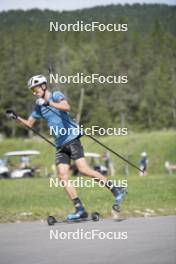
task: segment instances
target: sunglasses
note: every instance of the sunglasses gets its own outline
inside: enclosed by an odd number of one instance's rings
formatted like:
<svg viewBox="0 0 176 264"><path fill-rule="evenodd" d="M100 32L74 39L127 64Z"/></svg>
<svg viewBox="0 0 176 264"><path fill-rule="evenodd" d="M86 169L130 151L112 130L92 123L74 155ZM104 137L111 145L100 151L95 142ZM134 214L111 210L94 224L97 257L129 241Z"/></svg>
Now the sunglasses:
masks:
<svg viewBox="0 0 176 264"><path fill-rule="evenodd" d="M39 87L32 87L31 89L33 93L37 93Z"/></svg>

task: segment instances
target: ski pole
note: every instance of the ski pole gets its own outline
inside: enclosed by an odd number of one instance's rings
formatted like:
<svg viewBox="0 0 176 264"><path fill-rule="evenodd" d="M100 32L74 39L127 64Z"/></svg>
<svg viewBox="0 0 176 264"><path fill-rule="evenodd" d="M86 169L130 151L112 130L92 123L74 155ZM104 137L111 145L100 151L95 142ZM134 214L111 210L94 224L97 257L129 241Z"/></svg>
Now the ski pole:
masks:
<svg viewBox="0 0 176 264"><path fill-rule="evenodd" d="M119 154L115 151L104 144L94 137L90 135L86 135L85 133L83 134L87 136L103 147L121 159L126 162L130 165L135 168L139 171L143 173L143 170L142 170L134 164L121 155ZM66 121L67 123L72 125L76 127L74 128L77 128L77 126L68 120L66 119L58 113L54 111L51 107L46 106L47 108L59 117ZM83 131L84 133L84 130Z"/></svg>

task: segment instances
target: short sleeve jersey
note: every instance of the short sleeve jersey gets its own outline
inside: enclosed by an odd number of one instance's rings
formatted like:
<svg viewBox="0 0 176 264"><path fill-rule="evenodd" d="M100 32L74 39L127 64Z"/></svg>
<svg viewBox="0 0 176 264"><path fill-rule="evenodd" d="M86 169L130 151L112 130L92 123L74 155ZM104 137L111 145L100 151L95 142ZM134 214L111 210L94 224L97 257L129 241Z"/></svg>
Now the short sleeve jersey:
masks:
<svg viewBox="0 0 176 264"><path fill-rule="evenodd" d="M55 143L57 148L61 147L70 141L76 138L81 135L81 134L76 123L71 119L69 113L64 111L62 111L53 107L49 107L36 105L31 115L33 119L40 119L42 118L46 120L50 129L50 133L55 139ZM50 102L60 102L65 99L65 98L64 94L59 91L54 91L56 92L53 92L48 100ZM52 112L54 111L55 113Z"/></svg>

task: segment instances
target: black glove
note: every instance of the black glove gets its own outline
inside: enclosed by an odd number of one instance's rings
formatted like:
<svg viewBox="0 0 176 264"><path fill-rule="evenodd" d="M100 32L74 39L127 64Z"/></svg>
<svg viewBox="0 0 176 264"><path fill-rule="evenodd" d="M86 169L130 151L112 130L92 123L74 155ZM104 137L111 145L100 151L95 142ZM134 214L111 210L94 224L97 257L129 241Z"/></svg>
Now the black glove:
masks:
<svg viewBox="0 0 176 264"><path fill-rule="evenodd" d="M40 106L49 106L49 102L44 100L43 98L40 98L36 100L36 104Z"/></svg>
<svg viewBox="0 0 176 264"><path fill-rule="evenodd" d="M18 117L18 116L15 112L15 111L11 109L7 109L6 112L6 116L9 118L15 119L15 121Z"/></svg>

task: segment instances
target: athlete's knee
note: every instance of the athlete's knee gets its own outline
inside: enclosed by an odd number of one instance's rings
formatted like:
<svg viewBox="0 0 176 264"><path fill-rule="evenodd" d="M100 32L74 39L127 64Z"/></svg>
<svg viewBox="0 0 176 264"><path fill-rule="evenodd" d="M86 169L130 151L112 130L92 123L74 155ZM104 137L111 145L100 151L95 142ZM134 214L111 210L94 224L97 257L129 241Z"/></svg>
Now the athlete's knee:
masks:
<svg viewBox="0 0 176 264"><path fill-rule="evenodd" d="M60 180L68 181L68 176L69 176L67 171L64 169L66 168L62 168L62 167L58 169L58 175Z"/></svg>

